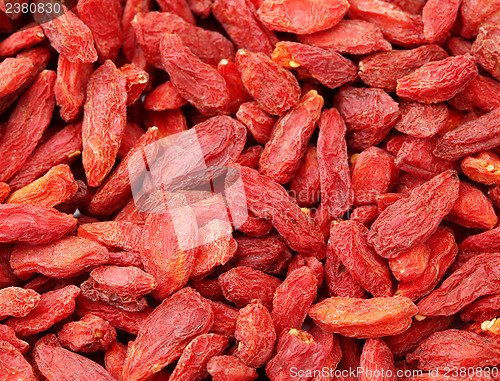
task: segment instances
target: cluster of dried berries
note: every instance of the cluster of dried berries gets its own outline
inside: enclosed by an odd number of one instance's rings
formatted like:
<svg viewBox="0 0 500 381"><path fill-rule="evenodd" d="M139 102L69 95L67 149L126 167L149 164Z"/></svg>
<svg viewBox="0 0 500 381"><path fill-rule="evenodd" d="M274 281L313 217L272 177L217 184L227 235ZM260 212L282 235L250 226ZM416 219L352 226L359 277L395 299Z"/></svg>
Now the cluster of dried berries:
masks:
<svg viewBox="0 0 500 381"><path fill-rule="evenodd" d="M500 233L497 214L500 201L500 0L79 0L74 8L37 25L35 16L12 9L30 10L27 0L0 2L0 29L5 33L0 45L0 266L0 380L97 381L247 381L256 380L347 381L500 380Z"/></svg>

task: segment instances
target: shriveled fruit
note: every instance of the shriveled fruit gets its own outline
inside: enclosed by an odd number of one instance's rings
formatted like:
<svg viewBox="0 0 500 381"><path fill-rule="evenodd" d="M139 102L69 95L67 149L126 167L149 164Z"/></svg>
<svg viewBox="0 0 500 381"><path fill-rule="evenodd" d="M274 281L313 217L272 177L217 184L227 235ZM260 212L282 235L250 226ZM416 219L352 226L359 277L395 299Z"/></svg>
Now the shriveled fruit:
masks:
<svg viewBox="0 0 500 381"><path fill-rule="evenodd" d="M344 19L331 29L306 35L298 35L299 41L311 45L318 46L323 48L332 49L340 53L357 54L366 54L378 51L387 51L391 50L391 44L385 40L380 29L372 23L362 20L350 20Z"/></svg>
<svg viewBox="0 0 500 381"><path fill-rule="evenodd" d="M90 77L87 87L86 99L84 107L84 117L82 127L83 150L82 155L83 164L89 186L99 186L113 167L122 137L126 122L126 80L112 61L108 60L98 69Z"/></svg>
<svg viewBox="0 0 500 381"><path fill-rule="evenodd" d="M471 55L467 54L462 56L455 56L447 58L441 61L437 61L425 64L414 72L398 80L396 89L397 95L405 99L425 103L436 103L449 100L465 88L477 75L477 69L475 60Z"/></svg>
<svg viewBox="0 0 500 381"><path fill-rule="evenodd" d="M278 120L273 128L270 139L266 144L259 163L259 169L261 173L269 177L282 184L287 183L296 173L307 148L307 142L312 135L319 119L324 102L322 97L313 90L302 97L300 101L289 111Z"/></svg>
<svg viewBox="0 0 500 381"><path fill-rule="evenodd" d="M306 34L320 31L331 28L339 22L347 12L349 8L349 4L347 0L330 0L323 2L312 0L303 1L287 0L274 1L270 0L263 0L257 12L260 19L269 29L279 31L300 34Z"/></svg>
<svg viewBox="0 0 500 381"><path fill-rule="evenodd" d="M227 87L223 78L212 66L203 62L191 52L187 46L183 44L180 38L175 35L166 33L161 40L161 61L166 70L169 74L171 81L181 96L196 107L202 114L207 115L225 114L229 112L229 93Z"/></svg>
<svg viewBox="0 0 500 381"><path fill-rule="evenodd" d="M265 55L258 53L253 53L243 49L239 49L236 55L235 62L241 74L242 81L246 89L264 111L274 115L280 115L292 107L299 101L300 93L299 85L296 78L287 70L277 64Z"/></svg>
<svg viewBox="0 0 500 381"><path fill-rule="evenodd" d="M409 197L398 201L382 212L372 226L369 235L369 241L374 247L378 254L387 258L395 257L401 252L423 242L433 234L441 221L451 209L459 194L459 183L456 173L452 171L446 171L413 190Z"/></svg>
<svg viewBox="0 0 500 381"><path fill-rule="evenodd" d="M328 332L338 333L345 336L357 338L373 338L392 335L403 332L411 326L411 317L417 314L418 309L407 297L377 297L369 299L332 297L312 306L309 312L309 316L313 319L318 326Z"/></svg>
<svg viewBox="0 0 500 381"><path fill-rule="evenodd" d="M235 338L239 342L234 355L239 358L247 365L257 368L265 364L271 355L273 350L276 338L276 334L271 316L266 307L260 301L256 300L239 310L236 322Z"/></svg>
<svg viewBox="0 0 500 381"><path fill-rule="evenodd" d="M181 356L183 350L196 335L207 333L213 323L213 314L210 305L200 297L198 293L188 287L166 299L149 315L140 328L137 338L129 347L123 370L123 377L128 380L143 380L157 372Z"/></svg>

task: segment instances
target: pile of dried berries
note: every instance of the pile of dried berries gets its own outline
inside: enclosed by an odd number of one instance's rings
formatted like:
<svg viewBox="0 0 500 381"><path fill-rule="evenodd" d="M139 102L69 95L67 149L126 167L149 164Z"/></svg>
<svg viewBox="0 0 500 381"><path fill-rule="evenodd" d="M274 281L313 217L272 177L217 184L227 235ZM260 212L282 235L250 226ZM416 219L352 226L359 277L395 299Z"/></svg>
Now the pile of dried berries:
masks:
<svg viewBox="0 0 500 381"><path fill-rule="evenodd" d="M117 381L384 380L421 381L500 380L500 229L497 216L500 200L500 0L80 0L61 14L51 13L46 1L0 1L0 29L5 33L0 45L0 346L0 380Z"/></svg>

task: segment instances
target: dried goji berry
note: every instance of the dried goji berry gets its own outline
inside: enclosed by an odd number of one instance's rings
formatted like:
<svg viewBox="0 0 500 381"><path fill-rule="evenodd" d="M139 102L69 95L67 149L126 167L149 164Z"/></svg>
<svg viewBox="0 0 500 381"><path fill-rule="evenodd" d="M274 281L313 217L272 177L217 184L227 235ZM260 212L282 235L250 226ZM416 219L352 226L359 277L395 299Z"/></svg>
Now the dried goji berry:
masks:
<svg viewBox="0 0 500 381"><path fill-rule="evenodd" d="M408 250L404 251L394 258L390 258L388 262L392 273L397 280L401 282L410 282L421 276L427 267L430 255L430 248L424 243L415 246Z"/></svg>
<svg viewBox="0 0 500 381"><path fill-rule="evenodd" d="M372 205L362 205L357 207L353 209L350 216L350 220L356 221L363 224L368 228L370 228L372 223L375 221L379 214L377 205L370 204Z"/></svg>
<svg viewBox="0 0 500 381"><path fill-rule="evenodd" d="M375 147L371 147L361 152L355 159L352 168L352 185L354 196L354 205L371 204L375 202L378 195L393 191L399 176L399 169L395 166L394 157L382 149Z"/></svg>
<svg viewBox="0 0 500 381"><path fill-rule="evenodd" d="M253 4L248 0L233 0L227 1L215 0L212 5L212 12L214 16L220 23L237 47L239 49L247 49L253 52L270 55L273 49L278 40L274 34L264 26L257 16L256 10ZM245 20L244 24L241 20Z"/></svg>
<svg viewBox="0 0 500 381"><path fill-rule="evenodd" d="M28 185L11 193L5 203L12 203L36 205L53 207L69 200L77 193L78 186L68 165L63 164L53 167L42 177Z"/></svg>
<svg viewBox="0 0 500 381"><path fill-rule="evenodd" d="M132 23L138 43L148 61L157 68L164 69L164 64L161 57L161 41L165 33L176 34L187 48L202 61L213 66L217 65L221 59L233 58L234 54L234 48L231 42L219 33L194 26L173 13L165 12L148 12L137 14L133 19Z"/></svg>
<svg viewBox="0 0 500 381"><path fill-rule="evenodd" d="M490 199L479 189L461 180L459 190L459 196L449 213L445 218L447 220L452 221L460 225L470 228L491 229L497 225L498 219Z"/></svg>
<svg viewBox="0 0 500 381"><path fill-rule="evenodd" d="M270 218L273 225L282 236L287 244L291 249L304 254L313 255L319 258L324 258L326 247L323 236L319 230L287 193L283 187L279 184L267 177L259 175L257 171L243 167L238 167L245 189L245 195L232 194L231 189L226 189L226 197L246 200L249 209L259 217L266 218Z"/></svg>
<svg viewBox="0 0 500 381"><path fill-rule="evenodd" d="M258 143L265 144L270 140L272 130L276 122L277 118L269 114L259 107L258 102L246 102L240 106L236 114L237 119L245 125Z"/></svg>
<svg viewBox="0 0 500 381"><path fill-rule="evenodd" d="M5 321L5 324L13 328L19 337L24 338L44 331L56 323L71 316L75 308L75 298L80 294L80 289L74 285L70 285L55 291L50 291L42 295L36 307L23 317L14 317Z"/></svg>
<svg viewBox="0 0 500 381"><path fill-rule="evenodd" d="M315 341L322 345L326 348L328 354L323 363L321 367L322 370L329 369L336 369L337 366L343 355L340 347L339 340L337 336L326 332L317 326L313 325L308 332L314 337ZM314 381L333 381L334 377L331 371L327 373L323 372L320 374L316 375L311 379Z"/></svg>
<svg viewBox="0 0 500 381"><path fill-rule="evenodd" d="M168 109L176 109L184 106L187 102L179 93L174 86L171 81L167 81L162 84L154 88L151 92L147 94L144 100L144 108L155 111L162 111Z"/></svg>
<svg viewBox="0 0 500 381"><path fill-rule="evenodd" d="M64 13L59 16L52 19L52 20L41 23L43 31L53 47L58 52L71 62L90 63L97 61L98 57L97 52L94 46L94 40L91 29L71 11L66 9Z"/></svg>
<svg viewBox="0 0 500 381"><path fill-rule="evenodd" d="M471 55L467 54L462 56L453 56L440 61L431 62L424 65L407 76L398 79L396 92L399 97L406 99L426 103L436 103L452 99L455 95L464 90L469 83L477 76L477 69L475 60Z"/></svg>
<svg viewBox="0 0 500 381"><path fill-rule="evenodd" d="M132 222L138 224L144 224L145 220L136 207L135 201L133 199L128 202L114 218L113 220L115 221Z"/></svg>
<svg viewBox="0 0 500 381"><path fill-rule="evenodd" d="M365 296L366 292L354 279L347 269L342 263L340 259L329 250L327 254L325 266L325 278L329 292L331 297L340 297L361 298Z"/></svg>
<svg viewBox="0 0 500 381"><path fill-rule="evenodd" d="M461 4L461 0L447 0L445 1L429 0L425 4L422 10L422 15L424 26L424 35L427 41L434 42L450 31L457 16L459 8Z"/></svg>
<svg viewBox="0 0 500 381"><path fill-rule="evenodd" d="M135 103L141 96L144 90L149 84L149 76L148 72L140 68L133 63L131 64L126 64L119 68L126 81L127 100L126 105L129 106Z"/></svg>
<svg viewBox="0 0 500 381"><path fill-rule="evenodd" d="M0 82L0 98L10 95L20 88L30 77L33 69L33 64L31 60L27 58L7 58L0 63L0 74L2 75L2 79Z"/></svg>
<svg viewBox="0 0 500 381"><path fill-rule="evenodd" d="M420 342L436 332L444 330L450 327L454 319L450 315L450 317L427 318L422 321L414 320L413 321L409 329L400 334L383 338L384 341L390 349L396 359L401 358L405 356L416 349Z"/></svg>
<svg viewBox="0 0 500 381"><path fill-rule="evenodd" d="M472 111L477 108L483 111L490 111L497 107L500 107L500 83L491 78L483 76L479 74L467 85L467 87L455 96L449 103L457 109L461 110Z"/></svg>
<svg viewBox="0 0 500 381"><path fill-rule="evenodd" d="M107 247L116 247L128 251L139 252L142 233L142 226L127 222L107 221L92 223L81 225L78 230L78 236L88 239L96 241Z"/></svg>
<svg viewBox="0 0 500 381"><path fill-rule="evenodd" d="M498 80L500 80L500 69L498 63L500 56L498 51L500 47L500 27L496 26L481 27L477 36L473 43L471 53L480 65L485 69L490 72L491 75Z"/></svg>
<svg viewBox="0 0 500 381"><path fill-rule="evenodd" d="M349 20L345 19L340 21L337 25L330 29L312 34L298 36L299 41L308 44L328 49L332 49L340 53L357 54L366 54L378 51L390 51L392 47L390 43L385 40L380 29L373 23L362 20Z"/></svg>
<svg viewBox="0 0 500 381"><path fill-rule="evenodd" d="M171 209L163 214L149 214L146 220L140 243L140 250L141 260L147 272L156 278L158 285L154 292L155 297L163 299L184 286L188 281L192 271L196 255L196 246L198 242L198 234L195 216L188 205ZM177 225L181 222L182 228Z"/></svg>
<svg viewBox="0 0 500 381"><path fill-rule="evenodd" d="M82 149L81 127L81 123L68 125L56 133L49 139L45 142L39 145L28 158L20 169L9 182L9 185L13 191L21 188L29 184L44 174L54 166L61 164L69 164L79 155Z"/></svg>
<svg viewBox="0 0 500 381"><path fill-rule="evenodd" d="M258 378L257 372L254 368L247 366L238 358L234 356L225 355L223 356L215 356L210 359L207 364L207 371L212 377L212 381L252 381Z"/></svg>
<svg viewBox="0 0 500 381"><path fill-rule="evenodd" d="M52 242L60 238L70 232L76 225L76 220L73 216L61 213L52 208L41 206L17 204L0 204L0 242L4 243L16 241L22 242L34 245L40 245Z"/></svg>
<svg viewBox="0 0 500 381"><path fill-rule="evenodd" d="M453 55L462 55L468 53L470 54L472 47L472 42L469 41L457 36L453 36L448 39L446 43L446 47L452 54Z"/></svg>
<svg viewBox="0 0 500 381"><path fill-rule="evenodd" d="M240 307L244 307L255 299L259 299L270 311L272 308L272 302L274 293L281 282L278 278L268 275L258 270L243 266L238 266L220 275L219 279L225 298Z"/></svg>
<svg viewBox="0 0 500 381"><path fill-rule="evenodd" d="M303 266L287 275L286 279L280 285L276 290L274 294L273 301L272 317L275 329L278 336L286 329L293 328L300 329L312 304L316 297L317 285L317 278L307 266Z"/></svg>
<svg viewBox="0 0 500 381"><path fill-rule="evenodd" d="M488 341L473 332L462 331L454 329L450 329L439 332L436 332L426 339L422 341L414 352L407 355L407 361L411 364L415 364L419 369L426 370L434 370L439 369L444 370L449 367L456 367L460 368L494 366L500 364L500 345Z"/></svg>
<svg viewBox="0 0 500 381"><path fill-rule="evenodd" d="M199 245L192 271L190 277L193 279L202 278L211 273L217 265L225 265L234 255L237 249L237 244L231 233L232 227L228 221L218 220L214 219L209 222L199 230L198 235Z"/></svg>
<svg viewBox="0 0 500 381"><path fill-rule="evenodd" d="M37 306L40 300L40 295L36 292L32 290L16 287L7 287L0 290L0 320L13 316L14 317L21 317L25 316Z"/></svg>
<svg viewBox="0 0 500 381"><path fill-rule="evenodd" d="M234 355L239 358L247 365L257 368L265 364L271 355L273 350L276 338L276 333L270 313L259 300L254 300L239 311L236 323L235 337L238 343L236 350Z"/></svg>
<svg viewBox="0 0 500 381"><path fill-rule="evenodd" d="M497 133L500 129L499 117L500 113L500 107L494 109L490 112L479 117L479 118L463 123L457 128L444 134L438 141L434 151L434 155L449 160L453 160L481 151L490 149L496 147L500 141L500 134Z"/></svg>
<svg viewBox="0 0 500 381"><path fill-rule="evenodd" d="M223 114L229 112L229 93L224 80L216 70L208 64L203 62L191 52L187 46L182 43L181 39L174 35L166 33L161 40L161 51L162 63L169 75L171 81L177 90L186 100L192 104L203 114L208 115Z"/></svg>
<svg viewBox="0 0 500 381"><path fill-rule="evenodd" d="M125 360L127 349L127 347L119 342L120 341L114 340L110 345L106 351L104 357L105 368L115 379L119 381L123 381L122 375L123 369L123 364Z"/></svg>
<svg viewBox="0 0 500 381"><path fill-rule="evenodd" d="M132 61L136 52L136 38L133 26L132 26L131 22L137 14L141 13L145 13L149 11L151 6L151 0L126 0L125 6L121 18L121 25L123 40L122 50L127 60Z"/></svg>
<svg viewBox="0 0 500 381"><path fill-rule="evenodd" d="M235 63L230 59L224 59L219 62L217 69L218 71L224 79L228 88L229 92L230 100L230 109L232 114L235 115L239 108L241 104L247 102L252 101L252 98L247 91L242 83L241 76Z"/></svg>
<svg viewBox="0 0 500 381"><path fill-rule="evenodd" d="M361 381L366 381L370 380L379 381L393 381L397 380L393 356L390 349L388 347L385 342L378 338L369 338L364 345L360 360L360 368L363 370L359 377Z"/></svg>
<svg viewBox="0 0 500 381"><path fill-rule="evenodd" d="M105 0L84 0L78 2L76 9L78 13L78 16L91 31L95 42L95 47L99 57L100 62L104 62L109 59L116 60L122 43L122 31L120 21L122 10L120 1L116 0L109 1Z"/></svg>
<svg viewBox="0 0 500 381"><path fill-rule="evenodd" d="M93 266L105 264L108 260L108 252L106 248L95 242L82 238L70 236L62 238L54 242L43 245L31 246L33 245L17 245L11 253L10 262L15 274L22 279L28 279L35 273L39 273L56 278L68 278L81 273L88 268Z"/></svg>
<svg viewBox="0 0 500 381"><path fill-rule="evenodd" d="M378 256L369 244L367 239L368 233L368 229L360 223L353 221L344 221L340 223L333 225L330 231L330 238L328 242L328 246L327 257L332 255L338 257L346 267L358 284L375 296L390 296L392 287L389 268L386 260Z"/></svg>
<svg viewBox="0 0 500 381"><path fill-rule="evenodd" d="M127 122L125 127L117 157L121 160L126 156L133 146L139 139L140 137L144 135L144 129L135 123Z"/></svg>
<svg viewBox="0 0 500 381"><path fill-rule="evenodd" d="M44 39L45 35L42 29L39 25L28 24L20 30L10 35L0 42L0 56L11 56L38 43Z"/></svg>
<svg viewBox="0 0 500 381"><path fill-rule="evenodd" d="M39 75L46 67L51 57L51 53L49 49L42 47L34 48L23 51L16 55L16 58L27 58L31 60L33 65L33 68L28 79L13 93L0 99L0 112L4 112L22 95L25 90L33 84Z"/></svg>
<svg viewBox="0 0 500 381"><path fill-rule="evenodd" d="M272 30L300 34L308 34L328 29L336 25L344 16L349 8L349 2L346 0L331 0L325 3L320 3L311 0L303 1L281 1L263 0L257 12L260 19L266 26Z"/></svg>
<svg viewBox="0 0 500 381"><path fill-rule="evenodd" d="M256 237L260 237L265 235L269 233L273 226L268 219L256 217L255 214L248 210L248 217L246 220L238 229L239 230L247 235Z"/></svg>
<svg viewBox="0 0 500 381"><path fill-rule="evenodd" d="M88 314L78 321L71 322L64 325L57 335L62 346L76 352L90 353L102 350L107 350L111 343L116 340L116 331L110 324L110 323L95 315Z"/></svg>
<svg viewBox="0 0 500 381"><path fill-rule="evenodd" d="M1 165L0 176L0 181L8 181L15 173L21 169L29 156L35 148L50 122L55 105L54 96L54 85L56 78L55 72L47 70L43 70L38 76L36 80L27 91L23 93L5 125L2 127L2 136L0 139L0 161Z"/></svg>
<svg viewBox="0 0 500 381"><path fill-rule="evenodd" d="M119 297L126 298L135 299L147 294L155 289L157 283L153 276L148 274L136 267L130 266L125 267L113 266L100 266L91 271L90 278L92 281L92 288L100 292Z"/></svg>
<svg viewBox="0 0 500 381"><path fill-rule="evenodd" d="M319 261L316 257L310 256L306 256L302 254L297 254L293 256L292 260L289 265L287 271L287 277L293 272L305 266L311 270L317 281L317 290L321 287L323 283L324 273L323 263Z"/></svg>
<svg viewBox="0 0 500 381"><path fill-rule="evenodd" d="M275 49L272 54L272 59L279 64L289 70L295 69L301 78L313 78L329 88L334 89L350 82L354 81L357 77L357 68L352 62L336 52L330 50L289 41L282 41L277 44Z"/></svg>
<svg viewBox="0 0 500 381"><path fill-rule="evenodd" d="M369 241L374 247L378 254L386 258L394 257L403 251L411 248L423 242L435 232L440 222L450 211L459 194L459 179L454 171L445 171L412 191L409 197L399 200L381 213L370 229Z"/></svg>
<svg viewBox="0 0 500 381"><path fill-rule="evenodd" d="M471 303L479 297L493 293L497 290L498 282L496 273L500 254L496 253L486 253L474 256L445 280L440 287L424 298L418 303L419 313L424 316L434 317L435 316L449 316L459 311Z"/></svg>
<svg viewBox="0 0 500 381"><path fill-rule="evenodd" d="M400 170L407 172L411 175L429 179L447 170L458 170L458 166L457 163L434 156L433 151L437 144L437 139L433 137L424 139L411 136L405 136L402 144L396 155L396 164Z"/></svg>
<svg viewBox="0 0 500 381"><path fill-rule="evenodd" d="M475 37L478 33L480 26L487 26L495 23L495 17L497 17L497 11L500 4L498 0L487 1L483 0L463 0L461 8L461 12L463 23L461 33L462 37L467 38Z"/></svg>
<svg viewBox="0 0 500 381"><path fill-rule="evenodd" d="M321 200L320 208L322 213L326 214L328 223L333 218L341 217L352 205L354 196L350 177L346 142L344 136L346 129L344 122L338 111L333 108L328 110L324 110L319 121L319 131L317 147L318 162L318 166L320 178Z"/></svg>
<svg viewBox="0 0 500 381"><path fill-rule="evenodd" d="M46 377L48 381L53 381L57 380L64 381L68 381L80 378L83 379L93 379L107 381L114 381L114 378L99 364L83 356L70 351L61 347L55 335L51 334L39 340L35 345L33 354L38 368L42 375Z"/></svg>
<svg viewBox="0 0 500 381"><path fill-rule="evenodd" d="M211 0L187 0L187 2L191 10L195 15L199 16L203 19L204 19L210 16L213 1Z"/></svg>
<svg viewBox="0 0 500 381"><path fill-rule="evenodd" d="M237 249L234 255L232 262L235 266L244 266L253 268L269 274L278 274L282 272L292 257L289 248L276 236L271 235L258 238L244 236L235 238L237 245Z"/></svg>
<svg viewBox="0 0 500 381"><path fill-rule="evenodd" d="M309 144L298 170L290 182L290 193L295 199L300 206L310 206L316 203L319 198L320 192L320 178L316 148L311 144Z"/></svg>
<svg viewBox="0 0 500 381"><path fill-rule="evenodd" d="M8 184L3 182L0 182L0 203L3 203L10 193L10 188Z"/></svg>
<svg viewBox="0 0 500 381"><path fill-rule="evenodd" d="M245 87L262 109L271 114L276 115L280 115L292 107L299 101L300 95L300 88L296 78L287 70L277 64L265 55L258 53L254 53L243 49L239 49L236 55L235 62L241 74L241 78Z"/></svg>
<svg viewBox="0 0 500 381"><path fill-rule="evenodd" d="M8 342L1 340L0 343L0 372L3 380L13 379L31 381L36 381L38 378L34 375L32 367L17 348Z"/></svg>
<svg viewBox="0 0 500 381"><path fill-rule="evenodd" d="M91 301L82 295L77 298L77 303L75 311L75 314L81 317L85 316L86 314L90 314L98 316L109 322L113 327L130 333L136 335L150 312L151 312L152 308L148 308L141 311L126 311L119 307L101 302L95 302Z"/></svg>
<svg viewBox="0 0 500 381"><path fill-rule="evenodd" d="M62 55L60 55L58 60L57 71L57 77L54 90L55 98L58 106L61 107L60 112L60 116L66 121L73 121L80 113L85 100L86 87L93 70L93 64L84 62L71 62Z"/></svg>
<svg viewBox="0 0 500 381"><path fill-rule="evenodd" d="M21 339L17 338L14 329L8 326L1 324L0 327L0 340L8 343L13 346L23 354L27 352L29 348L29 344Z"/></svg>
<svg viewBox="0 0 500 381"><path fill-rule="evenodd" d="M209 304L211 305L214 316L214 322L210 330L210 332L225 336L230 339L234 339L235 337L236 324L239 310L224 303L217 301L208 300Z"/></svg>
<svg viewBox="0 0 500 381"><path fill-rule="evenodd" d="M449 113L448 108L445 103L429 104L424 104L417 102L400 102L399 107L401 114L399 119L394 126L395 129L403 133L419 138L427 138L437 134L445 128L449 118Z"/></svg>
<svg viewBox="0 0 500 381"><path fill-rule="evenodd" d="M340 113L347 127L347 132L346 139L349 147L354 150L359 151L381 142L385 137L398 118L399 114L398 104L382 89L370 88L358 88L345 86L338 91L334 98L334 105Z"/></svg>
<svg viewBox="0 0 500 381"><path fill-rule="evenodd" d="M482 322L496 318L499 314L500 308L500 294L491 295L482 297L478 299L474 302L465 308L460 312L460 317L462 321L475 321Z"/></svg>
<svg viewBox="0 0 500 381"><path fill-rule="evenodd" d="M248 167L254 169L258 168L260 158L264 148L260 145L256 145L251 147L250 147L245 150L240 154L239 158L235 160L235 164ZM306 154L307 156L307 151ZM299 170L300 172L300 167Z"/></svg>
<svg viewBox="0 0 500 381"><path fill-rule="evenodd" d="M328 355L327 348L322 344L316 341L310 333L293 328L283 331L279 337L276 349L276 354L266 365L266 373L272 381L283 381L288 380L292 377L302 381L310 380L313 371L319 369L323 364Z"/></svg>
<svg viewBox="0 0 500 381"><path fill-rule="evenodd" d="M370 86L379 87L389 91L395 91L398 79L410 74L420 67L428 62L445 59L448 55L444 49L434 44L430 44L407 50L393 50L386 52L372 54L362 59L359 63L359 75L363 82Z"/></svg>
<svg viewBox="0 0 500 381"><path fill-rule="evenodd" d="M379 27L386 38L390 42L405 46L419 44L425 41L422 18L420 15L416 15L406 12L398 6L382 0L349 0L350 6L348 14L351 19L360 19L371 22Z"/></svg>
<svg viewBox="0 0 500 381"><path fill-rule="evenodd" d="M153 143L157 139L158 129L151 128L138 139L117 167L108 177L94 195L88 207L89 211L96 215L110 215L124 205L132 193L130 187L131 183L134 179L134 175L138 173L143 164L142 157L139 153L144 153L149 157L154 154L156 147Z"/></svg>
<svg viewBox="0 0 500 381"><path fill-rule="evenodd" d="M134 342L130 344L124 365L123 378L127 380L143 380L157 372L180 357L184 349L194 337L200 334L207 333L213 323L213 313L210 305L200 297L198 293L189 288L185 288L163 301L147 318L142 325Z"/></svg>
<svg viewBox="0 0 500 381"><path fill-rule="evenodd" d="M89 186L99 186L111 170L115 162L126 122L126 81L124 77L111 60L110 59L92 74L89 80L84 108L84 115L82 127L82 135L83 145L82 160Z"/></svg>
<svg viewBox="0 0 500 381"><path fill-rule="evenodd" d="M398 201L406 197L407 196L401 193L386 193L384 194L378 195L376 199L376 204L378 212L378 215L386 209L397 201Z"/></svg>
<svg viewBox="0 0 500 381"><path fill-rule="evenodd" d="M295 174L299 168L302 158L307 150L307 143L312 134L321 114L321 109L324 103L323 98L316 91L312 90L305 95L301 99L294 107L280 118L276 123L272 131L270 139L266 144L260 159L259 168L260 172L269 177L282 184L287 183Z"/></svg>
<svg viewBox="0 0 500 381"><path fill-rule="evenodd" d="M172 374L169 379L169 381L195 381L200 380L208 376L207 367L207 363L212 357L222 355L228 344L228 339L224 336L213 334L202 334L193 339L185 348Z"/></svg>
<svg viewBox="0 0 500 381"><path fill-rule="evenodd" d="M312 306L309 312L309 316L313 319L318 326L328 332L338 333L344 336L359 338L373 338L398 334L410 328L412 316L417 315L418 309L407 297L396 297L377 297L369 299L332 297Z"/></svg>

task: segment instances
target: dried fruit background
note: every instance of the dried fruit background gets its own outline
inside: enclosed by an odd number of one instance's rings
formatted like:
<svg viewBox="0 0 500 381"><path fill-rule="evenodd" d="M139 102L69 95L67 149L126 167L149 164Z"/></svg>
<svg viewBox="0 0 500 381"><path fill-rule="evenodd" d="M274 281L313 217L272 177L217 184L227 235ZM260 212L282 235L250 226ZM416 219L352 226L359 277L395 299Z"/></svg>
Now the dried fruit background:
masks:
<svg viewBox="0 0 500 381"><path fill-rule="evenodd" d="M0 2L0 380L113 381L390 380L500 380L500 229L497 225L500 208L500 0L80 0L61 15L36 23L27 0ZM47 2L32 1L39 11Z"/></svg>

